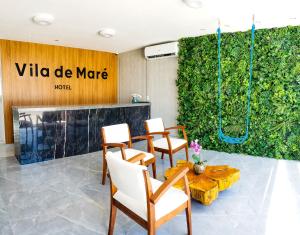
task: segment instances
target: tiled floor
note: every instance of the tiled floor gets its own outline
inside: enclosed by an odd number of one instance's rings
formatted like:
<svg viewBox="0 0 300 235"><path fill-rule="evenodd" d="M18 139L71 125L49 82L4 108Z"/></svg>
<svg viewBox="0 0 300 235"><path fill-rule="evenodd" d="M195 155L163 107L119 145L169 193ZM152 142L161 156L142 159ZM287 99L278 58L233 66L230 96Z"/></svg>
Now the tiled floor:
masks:
<svg viewBox="0 0 300 235"><path fill-rule="evenodd" d="M14 145L12 144L0 144L0 158L5 157L15 156L14 155Z"/></svg>
<svg viewBox="0 0 300 235"><path fill-rule="evenodd" d="M109 207L109 183L104 186L100 185L101 171L101 160L100 153L95 153L50 161L42 163L20 166L14 157L0 158L0 234L30 235L59 234L66 235L73 234L78 235L107 234ZM233 154L220 153L212 151L203 151L203 158L208 160L208 164L229 164L241 170L241 180L227 191L221 192L218 199L210 206L204 206L193 200L192 213L193 233L197 235L242 235L246 234L257 235L275 235L279 234L300 235L300 162L269 159ZM115 234L141 235L146 233L141 227L119 212L116 223ZM185 215L181 214L158 230L157 234L186 234ZM168 159L163 160L157 158L159 179L163 179L163 171L170 166ZM183 159L183 151L175 156ZM0 149L0 155L3 156L8 153Z"/></svg>

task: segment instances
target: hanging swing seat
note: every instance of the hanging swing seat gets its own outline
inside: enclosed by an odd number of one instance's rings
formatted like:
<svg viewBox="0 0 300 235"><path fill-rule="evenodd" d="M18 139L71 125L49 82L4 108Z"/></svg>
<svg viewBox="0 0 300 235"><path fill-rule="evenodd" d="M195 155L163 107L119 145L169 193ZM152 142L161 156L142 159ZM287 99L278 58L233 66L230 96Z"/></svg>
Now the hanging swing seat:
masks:
<svg viewBox="0 0 300 235"><path fill-rule="evenodd" d="M254 20L253 18L253 23L251 31L251 36L250 57L249 80L248 84L247 95L247 111L245 119L245 122L246 128L244 136L234 137L224 134L222 127L222 109L221 88L222 84L221 67L221 32L220 25L217 30L218 38L218 116L219 120L218 135L219 139L224 142L231 144L241 144L245 142L248 138L249 136L250 114L251 89L252 80L253 60L254 39L255 29Z"/></svg>

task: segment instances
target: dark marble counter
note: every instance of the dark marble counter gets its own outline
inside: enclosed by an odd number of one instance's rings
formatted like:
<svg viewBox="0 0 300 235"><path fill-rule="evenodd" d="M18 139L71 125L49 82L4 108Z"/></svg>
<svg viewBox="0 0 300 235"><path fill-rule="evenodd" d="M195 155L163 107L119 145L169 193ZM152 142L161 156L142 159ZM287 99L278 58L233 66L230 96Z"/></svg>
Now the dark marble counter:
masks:
<svg viewBox="0 0 300 235"><path fill-rule="evenodd" d="M104 105L53 107L13 107L14 123L14 137L16 156L21 164L25 164L72 156L98 151L100 150L101 142L100 130L102 126L124 123L128 123L132 136L142 135L145 134L144 121L150 118L150 103L140 103L138 104L124 104Z"/></svg>

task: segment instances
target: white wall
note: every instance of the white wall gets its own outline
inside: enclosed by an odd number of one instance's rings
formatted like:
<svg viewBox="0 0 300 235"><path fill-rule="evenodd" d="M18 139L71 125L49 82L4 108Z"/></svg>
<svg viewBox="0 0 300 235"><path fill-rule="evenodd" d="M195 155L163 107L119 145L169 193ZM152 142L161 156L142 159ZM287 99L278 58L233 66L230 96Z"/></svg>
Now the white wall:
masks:
<svg viewBox="0 0 300 235"><path fill-rule="evenodd" d="M178 108L177 103L177 90L176 85L178 62L177 58L165 58L148 61L144 58L143 49L140 49L119 54L119 102L125 103L130 101L130 95L133 93L140 93L145 101L147 96L150 98L151 104L151 118L162 117L166 127L176 125L177 111Z"/></svg>
<svg viewBox="0 0 300 235"><path fill-rule="evenodd" d="M136 93L142 95L143 99L146 99L147 86L146 75L146 61L144 58L142 50L136 50L128 52L119 54L118 59L119 57L119 103L126 103L131 102L131 94Z"/></svg>
<svg viewBox="0 0 300 235"><path fill-rule="evenodd" d="M162 117L164 121L165 127L176 126L177 122L176 120L178 107L177 104L177 89L176 85L178 61L177 58L166 58L162 59L147 61L147 94L151 101L151 118Z"/></svg>

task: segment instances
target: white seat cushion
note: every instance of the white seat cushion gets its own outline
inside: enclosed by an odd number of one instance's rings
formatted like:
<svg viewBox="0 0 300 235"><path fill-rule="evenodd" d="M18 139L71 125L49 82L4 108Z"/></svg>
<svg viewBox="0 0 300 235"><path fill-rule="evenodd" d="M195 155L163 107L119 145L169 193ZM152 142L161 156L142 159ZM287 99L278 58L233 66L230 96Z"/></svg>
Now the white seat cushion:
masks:
<svg viewBox="0 0 300 235"><path fill-rule="evenodd" d="M148 161L150 159L154 158L154 155L151 153L146 152L130 148L126 149L125 150L126 160L127 160L141 153L143 153L147 156L144 159L144 161ZM112 153L114 154L114 155L121 159L122 159L122 156L121 151L117 151Z"/></svg>
<svg viewBox="0 0 300 235"><path fill-rule="evenodd" d="M171 187L159 200L155 206L155 219L158 220L184 203L188 200L188 196L182 191L173 187ZM122 204L147 221L147 205L141 201L138 201L129 197L125 194L118 190L113 197ZM153 192L154 192L159 188L162 183L156 179L150 178L152 186Z"/></svg>
<svg viewBox="0 0 300 235"><path fill-rule="evenodd" d="M154 140L153 143L154 147L168 150L169 149L168 145L167 138L159 138L161 139ZM171 144L172 150L173 150L187 143L188 142L184 139L181 139L170 137Z"/></svg>
<svg viewBox="0 0 300 235"><path fill-rule="evenodd" d="M171 187L160 199L155 206L155 216L156 220L159 220L160 218L174 210L181 205L187 201L188 201L188 196L181 190ZM152 186L154 192L158 189L163 182L161 182L155 179L151 178L151 182Z"/></svg>

